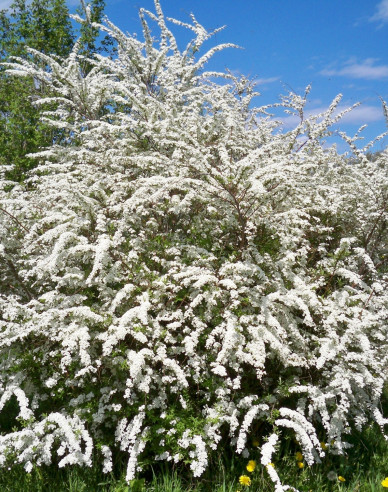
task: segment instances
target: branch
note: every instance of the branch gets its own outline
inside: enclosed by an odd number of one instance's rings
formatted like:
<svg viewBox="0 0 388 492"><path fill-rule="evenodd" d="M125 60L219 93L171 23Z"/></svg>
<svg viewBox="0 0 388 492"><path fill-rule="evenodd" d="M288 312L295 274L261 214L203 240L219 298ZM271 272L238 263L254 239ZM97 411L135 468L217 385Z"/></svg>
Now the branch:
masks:
<svg viewBox="0 0 388 492"><path fill-rule="evenodd" d="M23 290L26 294L29 300L32 300L34 297L31 291L30 290L24 283L16 269L11 260L7 259L7 263L10 270L17 281L21 286Z"/></svg>
<svg viewBox="0 0 388 492"><path fill-rule="evenodd" d="M0 206L0 210L5 213L9 216L23 229L27 232L30 232L18 219L6 210L1 207Z"/></svg>

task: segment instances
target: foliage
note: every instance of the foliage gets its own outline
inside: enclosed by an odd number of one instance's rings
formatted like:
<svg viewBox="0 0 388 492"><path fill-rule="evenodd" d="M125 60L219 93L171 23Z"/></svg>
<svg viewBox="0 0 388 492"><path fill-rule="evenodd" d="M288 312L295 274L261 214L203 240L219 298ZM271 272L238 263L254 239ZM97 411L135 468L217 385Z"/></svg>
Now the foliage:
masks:
<svg viewBox="0 0 388 492"><path fill-rule="evenodd" d="M34 161L27 155L37 150L42 146L51 145L53 137L52 129L40 121L40 115L33 103L34 96L41 97L45 87L35 87L32 78L22 79L10 78L2 68L0 74L0 164L15 165L11 174L13 178L21 179L25 171L34 166ZM1 61L5 61L11 56L21 56L26 55L25 44L40 51L65 56L70 52L74 42L67 8L64 0L52 0L48 1L34 0L30 4L23 0L17 0L12 4L9 12L5 11L0 11L0 30L1 34L0 45Z"/></svg>
<svg viewBox="0 0 388 492"><path fill-rule="evenodd" d="M26 172L36 165L36 161L28 155L62 140L62 132L42 122L40 112L35 106L35 100L45 97L45 84L37 84L30 76L22 80L7 76L3 67L0 71L0 164L13 166L13 170L9 173L9 177L18 181L23 180ZM66 58L72 50L75 40L75 34L70 20L69 13L65 0L15 0L8 11L0 11L0 53L1 63L13 56L27 56L26 46L48 55L55 55ZM91 56L98 50L96 44L97 32L86 24L81 27L80 42L84 55ZM103 0L92 0L89 8L92 21L101 21L105 4Z"/></svg>
<svg viewBox="0 0 388 492"><path fill-rule="evenodd" d="M78 15L74 17L80 20L80 37L79 42L81 46L79 53L87 57L91 57L98 53L105 52L111 55L112 45L112 38L105 36L99 44L99 37L100 31L96 24L100 23L104 16L104 11L106 3L105 0L92 0L87 4L82 0L81 1L81 6L77 10ZM87 18L78 17L83 15Z"/></svg>
<svg viewBox="0 0 388 492"><path fill-rule="evenodd" d="M133 480L128 485L125 481L125 467L121 462L111 474L103 474L96 463L90 468L75 467L60 469L53 466L35 467L30 474L24 473L21 465L10 470L0 470L0 487L3 492L22 492L29 489L38 492L48 492L55 489L59 492L103 491L108 492L173 492L235 492L239 489L238 484L239 475L246 472L247 459L224 452L213 459L208 470L199 478L194 478L165 463L156 463L148 473L143 473L143 478ZM297 467L296 454L297 445L290 439L284 440L280 456L276 460L276 466L280 471L282 479L288 483L293 483L301 492L316 491L369 492L382 491L381 483L387 475L388 463L388 445L377 428L367 428L362 432L351 436L351 441L354 445L345 456L327 456L322 464L305 467L302 471ZM271 489L271 483L267 472L257 467L253 473L249 473L252 479L252 486L245 491L265 492ZM338 476L345 476L345 482L339 482ZM252 456L258 455L258 449L252 451Z"/></svg>
<svg viewBox="0 0 388 492"><path fill-rule="evenodd" d="M1 181L0 375L2 412L16 406L11 429L3 427L0 439L0 465L23 464L27 471L46 464L91 466L97 459L108 474L116 461L126 456L128 483L142 470L162 460L189 466L194 477L204 474L215 452L224 446L247 459L252 454L248 440L255 434L261 441L258 460L278 491L285 490L274 462L280 441L292 434L307 465L321 462L326 454L343 455L351 445L351 435L374 421L382 430L387 423L379 404L387 374L387 150L371 163L360 150L354 163L323 142L340 116L333 116L341 97L336 98L325 113L304 118L303 109L307 95L286 94L280 103L289 112L301 115L300 124L290 132L281 133L265 107L251 107L256 93L248 80L202 71L211 55L232 44L217 46L200 56L201 45L212 36L192 17L192 24L171 21L194 31L194 40L181 52L156 0L156 13L140 10L144 41L124 34L108 21L102 28L118 45L117 58L95 54L89 73L83 73L79 44L64 61L30 49L35 60L20 60L8 66L8 75L31 78L46 86L47 95L36 103L44 109L44 122L63 132L63 139L35 155L43 164L32 171L24 184L11 187L5 178ZM160 42L154 42L147 17L160 28ZM343 137L353 146L356 138ZM320 442L331 443L325 452ZM221 75L227 83L216 82Z"/></svg>

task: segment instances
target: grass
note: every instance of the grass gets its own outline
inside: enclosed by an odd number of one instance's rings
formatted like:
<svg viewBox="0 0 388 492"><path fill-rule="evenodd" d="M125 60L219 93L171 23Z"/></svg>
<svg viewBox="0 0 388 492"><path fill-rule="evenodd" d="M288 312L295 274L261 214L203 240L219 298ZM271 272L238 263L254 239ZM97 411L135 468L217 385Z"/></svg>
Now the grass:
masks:
<svg viewBox="0 0 388 492"><path fill-rule="evenodd" d="M259 465L253 473L248 473L245 468L247 460L240 457L234 457L225 453L214 458L207 472L198 479L191 477L187 469L180 467L168 467L165 463L154 467L129 485L125 481L125 466L120 466L112 474L104 475L98 467L86 468L75 467L63 470L52 467L35 468L30 474L26 474L22 468L16 467L9 470L3 470L0 474L0 492L157 492L235 492L244 488L238 484L239 475L246 474L252 478L251 487L244 487L247 492L269 492L273 489L266 470ZM371 427L360 433L353 433L349 440L355 446L348 451L347 456L328 456L322 464L298 469L295 453L299 449L291 439L283 439L283 444L278 453L278 460L274 462L282 481L295 487L302 492L384 492L381 481L388 476L388 444L376 427ZM326 477L329 472L345 477L346 481L342 483L337 480L331 481ZM250 457L259 461L259 451L252 451L258 455Z"/></svg>

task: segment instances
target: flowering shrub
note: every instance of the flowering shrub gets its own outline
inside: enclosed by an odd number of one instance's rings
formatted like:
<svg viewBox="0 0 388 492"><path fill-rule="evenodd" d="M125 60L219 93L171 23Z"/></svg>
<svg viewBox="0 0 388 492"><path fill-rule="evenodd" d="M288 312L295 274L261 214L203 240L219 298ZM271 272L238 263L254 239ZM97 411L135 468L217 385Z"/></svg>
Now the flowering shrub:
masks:
<svg viewBox="0 0 388 492"><path fill-rule="evenodd" d="M0 410L14 416L0 436L0 464L23 463L28 472L34 464L90 465L94 455L108 473L118 452L127 454L129 482L145 464L158 460L189 462L194 476L200 476L223 439L237 452L249 457L248 438L261 429L261 461L279 490L284 490L276 469L269 465L283 432L293 432L308 465L321 460L325 453L320 441L332 442L331 451L342 454L347 447L346 434L373 421L383 429L387 423L380 411L380 399L387 376L387 151L371 162L355 146L356 138L345 137L358 156L351 161L323 142L331 131L339 96L324 114L305 118L302 111L307 98L291 93L283 97L281 105L290 113L300 115L300 124L290 132L281 132L265 107L253 107L254 89L247 79L203 71L204 65L216 51L233 45L216 46L200 57L197 53L210 35L192 16L192 25L168 19L193 31L195 39L181 52L156 0L156 14L141 9L144 42L123 33L108 21L102 28L118 43L116 59L96 55L91 72L84 76L77 44L69 58L63 60L35 53L42 63L18 59L8 68L17 76L31 76L53 95L35 103L42 106L44 119L67 135L67 145L54 144L35 156L40 164L22 186L2 178L0 196L1 271L0 292ZM155 20L161 32L158 46L153 40L147 19ZM228 82L217 83L219 74Z"/></svg>

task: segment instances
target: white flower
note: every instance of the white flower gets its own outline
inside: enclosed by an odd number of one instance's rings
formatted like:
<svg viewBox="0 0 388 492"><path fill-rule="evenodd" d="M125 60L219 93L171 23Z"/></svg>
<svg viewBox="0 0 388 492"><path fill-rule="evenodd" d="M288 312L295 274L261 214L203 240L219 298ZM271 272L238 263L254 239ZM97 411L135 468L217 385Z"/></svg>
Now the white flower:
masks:
<svg viewBox="0 0 388 492"><path fill-rule="evenodd" d="M220 45L199 56L195 53L211 35L192 17L192 24L171 21L190 30L194 40L181 49L167 24L159 3L155 0L156 15L141 9L144 40L124 33L108 21L102 28L118 47L114 58L97 54L86 66L77 46L64 60L35 52L29 59L16 61L7 67L45 86L45 99L33 100L42 110L42 120L62 136L37 154L37 167L30 170L24 184L9 183L6 166L0 166L0 359L0 412L6 412L10 401L23 421L21 429L0 434L0 467L10 467L9 456L27 468L49 464L90 466L95 455L106 473L112 471L112 456L119 451L127 455L127 481L141 468L143 450L166 446L153 458L188 462L195 477L203 474L224 436L235 451L247 457L253 431L275 423L261 449L261 461L277 491L294 489L281 483L276 468L269 466L280 443L283 427L293 432L309 465L325 456L318 439L318 427L338 455L350 446L346 438L351 428L377 423L382 430L388 421L378 406L388 374L387 326L386 221L387 150L369 160L367 150L357 148L359 137L342 136L354 154L350 159L325 142L338 118L339 96L321 115L308 115L304 110L310 88L302 96L292 93L281 97L280 107L301 120L293 130L283 132L265 107L253 107L257 97L249 80L226 72L226 83L217 83L216 74L201 70L212 54L231 45ZM155 37L148 25L149 17L160 31ZM102 453L92 453L96 444Z"/></svg>
<svg viewBox="0 0 388 492"><path fill-rule="evenodd" d="M112 457L112 453L111 449L108 446L104 445L102 446L101 447L101 451L104 457L103 468L103 473L109 473L112 471L113 467Z"/></svg>

